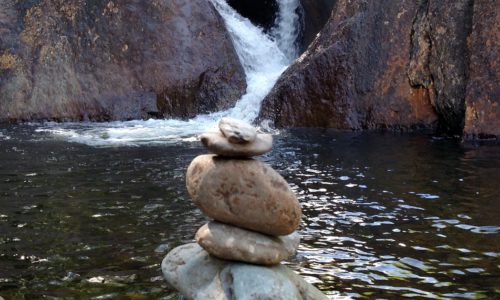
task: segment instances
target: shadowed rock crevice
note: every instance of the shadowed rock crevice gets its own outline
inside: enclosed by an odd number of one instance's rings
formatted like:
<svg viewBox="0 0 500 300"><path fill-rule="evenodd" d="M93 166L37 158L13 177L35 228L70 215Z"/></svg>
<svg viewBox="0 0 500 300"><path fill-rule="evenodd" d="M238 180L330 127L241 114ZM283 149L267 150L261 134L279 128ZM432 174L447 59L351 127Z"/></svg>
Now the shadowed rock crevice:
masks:
<svg viewBox="0 0 500 300"><path fill-rule="evenodd" d="M467 40L472 28L473 0L453 1L443 5L442 1L426 0L420 2L413 26L411 39L412 45L409 72L410 84L414 87L424 87L429 90L430 100L436 110L439 119L438 126L438 133L449 135L461 135L464 127L465 109L465 96L467 81L469 50L467 46Z"/></svg>
<svg viewBox="0 0 500 300"><path fill-rule="evenodd" d="M305 126L310 127L329 127L345 129L370 129L383 128L410 129L414 127L422 127L433 128L436 118L434 110L423 92L412 92L406 74L410 48L409 36L417 7L415 1L400 1L396 2L384 1L358 1L338 0L335 5L329 21L302 57L293 63L283 74L271 92L263 101L260 119L269 119L279 127Z"/></svg>
<svg viewBox="0 0 500 300"><path fill-rule="evenodd" d="M232 7L240 14L245 17L251 20L253 23L262 28L266 31L268 31L273 27L278 11L278 3L274 0L228 0L227 3Z"/></svg>

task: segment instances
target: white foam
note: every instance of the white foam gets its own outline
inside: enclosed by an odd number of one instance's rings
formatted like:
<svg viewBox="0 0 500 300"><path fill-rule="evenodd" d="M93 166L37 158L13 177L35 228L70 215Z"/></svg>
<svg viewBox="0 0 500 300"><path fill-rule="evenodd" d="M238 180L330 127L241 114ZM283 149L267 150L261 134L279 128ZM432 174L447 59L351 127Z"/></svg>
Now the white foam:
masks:
<svg viewBox="0 0 500 300"><path fill-rule="evenodd" d="M10 138L10 136L4 134L4 133L0 131L0 140L9 140Z"/></svg>
<svg viewBox="0 0 500 300"><path fill-rule="evenodd" d="M262 30L240 15L223 0L210 0L223 18L245 72L247 84L247 88L245 93L232 109L215 113L200 115L190 120L185 121L173 119L159 120L142 120L122 122L94 123L49 123L36 131L42 132L71 141L96 146L132 145L158 143L168 143L194 140L197 135L203 132L216 130L216 123L221 117L228 116L250 122L254 121L260 110L261 101L270 91L281 74L295 57L296 53L295 41L298 33L298 17L295 12L298 4L298 0L279 0L279 15L271 36L265 34Z"/></svg>

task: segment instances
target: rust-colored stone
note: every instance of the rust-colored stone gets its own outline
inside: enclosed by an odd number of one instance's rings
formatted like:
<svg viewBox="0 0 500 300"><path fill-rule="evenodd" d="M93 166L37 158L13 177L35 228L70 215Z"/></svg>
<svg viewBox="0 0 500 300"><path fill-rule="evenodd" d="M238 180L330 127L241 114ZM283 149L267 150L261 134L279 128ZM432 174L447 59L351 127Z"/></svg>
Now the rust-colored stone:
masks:
<svg viewBox="0 0 500 300"><path fill-rule="evenodd" d="M464 132L467 138L473 139L490 138L500 138L500 18L499 14L500 8L500 2L493 0L474 1L474 7L473 30L468 42L470 56L469 75L469 79L465 98L466 104L465 127Z"/></svg>

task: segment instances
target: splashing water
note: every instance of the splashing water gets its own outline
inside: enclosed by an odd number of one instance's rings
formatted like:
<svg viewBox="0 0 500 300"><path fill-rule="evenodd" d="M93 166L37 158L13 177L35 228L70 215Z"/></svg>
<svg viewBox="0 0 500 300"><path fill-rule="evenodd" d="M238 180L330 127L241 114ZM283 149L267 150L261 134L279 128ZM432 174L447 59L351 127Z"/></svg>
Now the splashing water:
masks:
<svg viewBox="0 0 500 300"><path fill-rule="evenodd" d="M298 17L295 12L299 4L299 0L278 0L279 8L279 13L271 36L265 34L262 30L240 15L223 0L211 0L224 21L246 75L247 89L245 93L233 108L219 112L201 115L187 121L171 119L161 120L139 120L122 122L118 121L105 123L48 123L42 128L37 129L37 132L45 132L64 139L93 146L135 145L142 144L170 143L174 142L195 140L197 134L209 130L215 130L217 121L222 117L227 116L251 122L256 118L259 112L261 102L272 88L280 75L297 55L295 43L298 33Z"/></svg>
<svg viewBox="0 0 500 300"><path fill-rule="evenodd" d="M299 15L296 13L300 4L298 0L278 0L279 7L279 11L275 26L274 27L271 34L275 39L279 48L285 55L288 59L293 60L299 55L297 41L300 29L299 24Z"/></svg>

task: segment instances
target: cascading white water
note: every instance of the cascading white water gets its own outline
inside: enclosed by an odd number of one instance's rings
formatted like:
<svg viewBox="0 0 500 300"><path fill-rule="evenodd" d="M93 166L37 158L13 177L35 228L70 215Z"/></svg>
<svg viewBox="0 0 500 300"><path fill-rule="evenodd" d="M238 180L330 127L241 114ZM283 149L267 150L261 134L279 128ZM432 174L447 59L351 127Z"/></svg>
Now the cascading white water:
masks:
<svg viewBox="0 0 500 300"><path fill-rule="evenodd" d="M210 114L200 115L190 120L184 121L172 119L162 120L142 120L121 122L97 123L51 123L42 128L36 130L40 132L46 132L69 140L94 146L129 145L175 142L179 141L194 140L197 134L209 130L215 130L217 122L221 117L228 116L251 122L256 118L259 112L261 102L272 88L280 75L297 55L295 43L298 33L298 17L295 12L299 4L299 0L277 0L279 7L277 21L270 36L265 34L262 30L240 15L223 0L211 0L218 11L223 18L245 72L247 84L246 92L233 108L223 111Z"/></svg>
<svg viewBox="0 0 500 300"><path fill-rule="evenodd" d="M293 60L298 56L298 47L296 44L300 29L299 24L299 16L297 12L300 4L298 0L278 0L279 7L279 11L277 19L273 28L271 34L275 39L278 46L288 59Z"/></svg>

